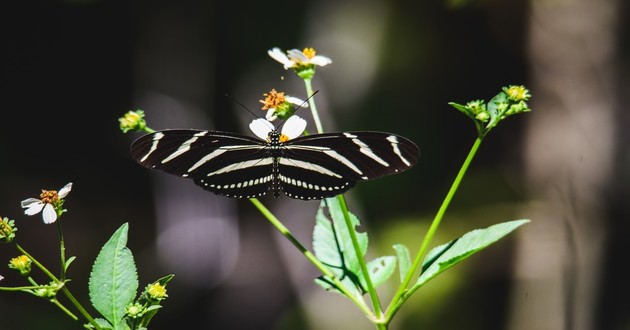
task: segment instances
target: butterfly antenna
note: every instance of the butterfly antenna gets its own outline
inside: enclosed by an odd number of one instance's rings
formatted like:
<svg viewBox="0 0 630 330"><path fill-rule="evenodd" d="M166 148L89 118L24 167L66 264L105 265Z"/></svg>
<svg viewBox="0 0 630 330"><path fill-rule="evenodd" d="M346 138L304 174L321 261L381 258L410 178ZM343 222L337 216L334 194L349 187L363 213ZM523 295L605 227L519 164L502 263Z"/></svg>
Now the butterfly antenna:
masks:
<svg viewBox="0 0 630 330"><path fill-rule="evenodd" d="M226 94L223 95L225 96L235 103L239 105L257 119L262 117L259 116L242 103L237 100L226 93Z"/></svg>

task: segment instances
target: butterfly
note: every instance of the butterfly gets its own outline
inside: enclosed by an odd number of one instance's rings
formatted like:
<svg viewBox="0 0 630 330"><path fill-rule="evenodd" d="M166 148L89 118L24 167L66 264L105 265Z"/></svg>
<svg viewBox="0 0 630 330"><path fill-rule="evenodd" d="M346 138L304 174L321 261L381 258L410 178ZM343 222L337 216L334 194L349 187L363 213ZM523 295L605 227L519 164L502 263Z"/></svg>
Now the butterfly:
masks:
<svg viewBox="0 0 630 330"><path fill-rule="evenodd" d="M307 121L297 116L291 116L279 130L264 118L256 119L250 124L250 128L258 138L240 134L208 130L182 129L161 130L140 137L131 144L131 156L142 166L193 180L195 184L216 194L234 198L255 198L271 193L276 198L282 193L292 198L310 200L336 196L354 187L356 183L402 172L417 164L420 152L416 144L404 137L387 132L361 131L302 135Z"/></svg>

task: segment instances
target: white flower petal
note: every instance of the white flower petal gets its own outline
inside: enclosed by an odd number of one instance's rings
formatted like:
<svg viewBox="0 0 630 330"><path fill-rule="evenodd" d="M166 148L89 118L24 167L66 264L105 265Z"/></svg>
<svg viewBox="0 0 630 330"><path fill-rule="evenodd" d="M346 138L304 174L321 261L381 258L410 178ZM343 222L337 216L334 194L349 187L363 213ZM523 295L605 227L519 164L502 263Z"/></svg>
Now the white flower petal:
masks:
<svg viewBox="0 0 630 330"><path fill-rule="evenodd" d="M46 205L39 200L34 198L31 198L26 200L22 201L22 207L27 209L25 210L25 214L31 216L37 214L43 210L44 206Z"/></svg>
<svg viewBox="0 0 630 330"><path fill-rule="evenodd" d="M272 123L265 119L260 118L252 121L249 126L251 131L257 136L263 140L267 140L268 136L269 133L274 129L274 125Z"/></svg>
<svg viewBox="0 0 630 330"><path fill-rule="evenodd" d="M290 96L287 96L285 97L286 101L287 101L295 105L297 105L301 107L306 108L308 107L308 103L298 98Z"/></svg>
<svg viewBox="0 0 630 330"><path fill-rule="evenodd" d="M275 108L271 108L269 109L268 109L265 117L269 122L273 121L277 119Z"/></svg>
<svg viewBox="0 0 630 330"><path fill-rule="evenodd" d="M31 204L41 203L41 200L36 198L29 198L22 201L21 202L21 207L23 208L27 208L31 206Z"/></svg>
<svg viewBox="0 0 630 330"><path fill-rule="evenodd" d="M301 63L309 63L309 58L301 51L297 49L292 49L288 51L287 52L288 58L294 62Z"/></svg>
<svg viewBox="0 0 630 330"><path fill-rule="evenodd" d="M332 63L332 60L329 58L324 56L318 55L317 55L310 59L310 61L311 63L319 66L324 66Z"/></svg>
<svg viewBox="0 0 630 330"><path fill-rule="evenodd" d="M301 135L305 129L307 124L305 120L298 116L292 116L286 121L282 128L282 134L286 136L290 139L293 139Z"/></svg>
<svg viewBox="0 0 630 330"><path fill-rule="evenodd" d="M54 208L51 204L45 204L45 206L43 210L43 220L45 224L49 224L54 223L57 219L57 214Z"/></svg>
<svg viewBox="0 0 630 330"><path fill-rule="evenodd" d="M278 48L277 47L270 50L268 50L268 55L277 61L284 65L284 68L287 69L293 66L294 66L295 63L289 59L285 53Z"/></svg>
<svg viewBox="0 0 630 330"><path fill-rule="evenodd" d="M58 194L59 198L64 198L68 195L72 188L72 182L66 184L63 188L59 190Z"/></svg>

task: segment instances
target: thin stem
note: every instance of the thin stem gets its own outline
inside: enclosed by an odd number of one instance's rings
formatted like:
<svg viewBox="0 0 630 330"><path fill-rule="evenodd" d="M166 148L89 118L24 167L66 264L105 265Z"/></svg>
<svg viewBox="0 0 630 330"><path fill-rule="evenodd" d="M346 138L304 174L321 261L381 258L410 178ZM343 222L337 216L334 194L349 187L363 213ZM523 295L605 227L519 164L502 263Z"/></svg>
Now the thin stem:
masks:
<svg viewBox="0 0 630 330"><path fill-rule="evenodd" d="M56 299L50 299L49 301L55 305L59 308L75 321L78 321L78 317L75 315L63 305Z"/></svg>
<svg viewBox="0 0 630 330"><path fill-rule="evenodd" d="M294 245L308 260L326 276L333 280L334 283L341 292L355 303L366 315L370 319L374 319L374 315L367 307L364 302L358 299L351 293L347 289L328 267L321 262L318 258L299 242L287 228L256 198L251 198L250 201L274 227Z"/></svg>
<svg viewBox="0 0 630 330"><path fill-rule="evenodd" d="M56 221L58 234L60 243L60 252L61 272L60 279L62 282L65 281L66 277L66 269L65 265L66 261L65 254L65 243L61 225L61 221Z"/></svg>
<svg viewBox="0 0 630 330"><path fill-rule="evenodd" d="M420 248L416 256L412 265L391 301L391 303L386 312L386 316L387 320L391 320L402 304L409 296L407 293L407 288L418 269L438 228L448 207L462 180L484 137L479 136L471 148L468 155L458 173L449 191L444 200L423 240Z"/></svg>
<svg viewBox="0 0 630 330"><path fill-rule="evenodd" d="M377 319L381 319L383 314L379 298L371 279L364 256L362 255L354 227L351 221L344 195L338 195L337 197L344 215L344 219L353 245L354 250L360 266L367 288L366 288L370 296L374 309L374 313Z"/></svg>
<svg viewBox="0 0 630 330"><path fill-rule="evenodd" d="M61 290L75 307L91 325L93 325L95 329L100 330L100 326L96 322L76 299L67 288L64 281L61 281L44 266L33 257L25 250L18 244L15 241L14 244L17 250L28 257L33 263L53 281L56 283L64 284Z"/></svg>
<svg viewBox="0 0 630 330"><path fill-rule="evenodd" d="M48 269L39 262L25 250L18 244L15 241L14 244L17 250L24 255L26 255L31 261L34 264L52 280L56 282L62 282L57 279L55 275L51 273Z"/></svg>
<svg viewBox="0 0 630 330"><path fill-rule="evenodd" d="M311 97L313 94L311 79L304 79L305 84L306 88L307 96L309 96L308 100L311 111L316 128L318 133L324 133L323 129L317 110L314 100L314 97Z"/></svg>

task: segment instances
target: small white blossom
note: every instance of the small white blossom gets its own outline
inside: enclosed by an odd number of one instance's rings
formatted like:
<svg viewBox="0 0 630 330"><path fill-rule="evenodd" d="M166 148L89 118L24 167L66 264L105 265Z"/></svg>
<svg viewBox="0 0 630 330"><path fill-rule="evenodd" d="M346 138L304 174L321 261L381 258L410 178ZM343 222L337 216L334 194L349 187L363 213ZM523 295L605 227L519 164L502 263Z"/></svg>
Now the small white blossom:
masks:
<svg viewBox="0 0 630 330"><path fill-rule="evenodd" d="M332 63L331 59L325 56L317 55L313 48L306 48L301 51L298 49L287 50L286 55L283 51L276 47L268 51L268 55L283 65L285 69L301 66L307 66L311 65L322 66Z"/></svg>
<svg viewBox="0 0 630 330"><path fill-rule="evenodd" d="M57 219L58 216L56 207L60 206L60 201L68 195L72 188L72 183L68 183L62 188L58 192L53 190L50 191L42 190L42 194L40 195L40 199L34 198L29 198L21 202L21 207L26 209L24 214L31 216L42 212L44 223L49 224L54 223Z"/></svg>

